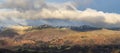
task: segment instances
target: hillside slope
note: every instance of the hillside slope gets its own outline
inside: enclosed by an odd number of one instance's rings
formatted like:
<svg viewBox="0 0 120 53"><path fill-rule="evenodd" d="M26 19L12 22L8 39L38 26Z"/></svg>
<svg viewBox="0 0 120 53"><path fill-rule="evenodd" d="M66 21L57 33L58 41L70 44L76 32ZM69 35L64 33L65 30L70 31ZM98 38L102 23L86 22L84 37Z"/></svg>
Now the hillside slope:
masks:
<svg viewBox="0 0 120 53"><path fill-rule="evenodd" d="M68 49L66 50L70 53L71 50L76 50L71 52L83 51L86 52L83 50L81 50L81 47L86 50L88 48L90 48L91 51L91 48L96 50L96 49L99 50L98 48L101 47L103 52L104 50L106 51L111 50L108 48L110 48L114 51L118 51L119 48L118 48L120 44L120 31L116 31L104 29L88 31L77 31L66 28L45 28L39 29L33 28L31 29L24 30L20 30L16 29L18 30L12 29L6 30L2 32L0 32L1 37L0 40L0 48L1 48L18 51L20 52L26 50L26 49L32 51L30 50L35 51L39 51L38 50L41 51L41 52L43 51L43 52L51 50L56 53L56 52L60 50L62 52L61 50ZM19 31L21 31L24 33L19 33ZM108 49L106 50L105 50L106 46ZM45 50L41 50L42 49L43 49ZM37 50L35 49L39 49ZM39 53L41 53L39 52L37 52Z"/></svg>

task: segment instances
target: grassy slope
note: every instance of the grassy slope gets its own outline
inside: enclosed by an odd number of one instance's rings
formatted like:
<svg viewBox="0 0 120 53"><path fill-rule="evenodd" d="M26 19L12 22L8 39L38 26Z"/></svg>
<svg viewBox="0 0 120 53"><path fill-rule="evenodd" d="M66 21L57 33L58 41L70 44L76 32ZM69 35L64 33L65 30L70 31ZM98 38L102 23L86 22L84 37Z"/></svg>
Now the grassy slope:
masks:
<svg viewBox="0 0 120 53"><path fill-rule="evenodd" d="M83 45L81 46L86 45L90 46L93 45L107 45L118 44L119 46L120 42L120 31L115 31L103 29L104 30L98 30L92 31L82 32L74 31L69 29L65 29L52 28L48 28L44 29L36 30L31 30L27 32L24 33L24 35L18 35L12 38L6 38L2 37L9 42L10 42L9 40L9 39L12 40L11 42L15 42L11 44L14 45L20 45L28 43L32 42L31 43L35 42L34 43L36 42L34 41L39 41L50 42L48 43L53 44L57 45L55 44L62 45L66 44L71 45ZM0 35L2 35L1 33Z"/></svg>
<svg viewBox="0 0 120 53"><path fill-rule="evenodd" d="M33 53L36 52L40 53L48 51L48 53L50 52L54 53L53 52L57 53L56 52L60 53L62 52L67 53L65 52L72 53L76 53L82 51L82 52L86 52L87 49L87 52L92 51L93 48L93 52L94 52L98 53L102 51L106 52L107 53L114 53L119 52L119 50L120 48L118 47L120 44L120 31L106 30L106 29L91 31L82 32L70 30L71 29L66 29L62 28L64 29L52 28L44 28L46 29L42 29L36 30L37 29L27 30L28 31L24 30L22 32L24 33L20 34L22 33L19 34L19 30L13 32L17 32L15 34L17 33L17 36L13 36L12 38L8 36L9 37L4 37L0 38L0 48L11 48L9 49L15 50L13 49L17 50L17 52L15 51L17 53L18 51L23 53L24 51L25 53L26 49L30 51L30 52L33 51ZM4 33L3 34L1 33L0 35L8 35L10 34L6 34L4 30ZM29 48L38 48L39 51L32 49ZM100 46L102 47L90 47L92 46L96 46L94 45ZM10 31L7 31L7 33L11 33L11 29ZM82 46L88 46L87 48ZM97 51L98 49L100 51L98 52ZM2 49L0 49L1 50L4 52ZM75 47L70 47L72 46L73 46ZM77 45L78 47L75 46ZM116 45L118 46L114 46L115 45ZM67 47L68 45L69 47ZM111 51L109 52L107 51Z"/></svg>

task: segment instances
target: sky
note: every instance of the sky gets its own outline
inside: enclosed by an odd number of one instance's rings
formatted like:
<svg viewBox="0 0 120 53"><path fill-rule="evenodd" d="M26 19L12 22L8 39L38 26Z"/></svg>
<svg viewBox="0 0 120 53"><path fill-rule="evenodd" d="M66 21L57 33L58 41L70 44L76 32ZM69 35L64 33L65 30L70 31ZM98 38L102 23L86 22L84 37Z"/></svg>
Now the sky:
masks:
<svg viewBox="0 0 120 53"><path fill-rule="evenodd" d="M120 13L120 0L92 0L87 4L85 4L79 5L78 9L81 10L85 10L86 8L90 8L95 9L101 11L113 13ZM66 2L71 0L46 0L49 2L54 2L61 3ZM84 0L82 1L78 1L78 3L81 3L85 1L90 1L88 0ZM77 1L78 0L76 0L76 1Z"/></svg>
<svg viewBox="0 0 120 53"><path fill-rule="evenodd" d="M120 27L120 9L119 4L120 6L120 0L0 0L0 27L6 26L21 25L19 26L23 25L32 26L37 26L45 24L47 24L55 26L74 26L89 25L99 27L107 28L116 27Z"/></svg>

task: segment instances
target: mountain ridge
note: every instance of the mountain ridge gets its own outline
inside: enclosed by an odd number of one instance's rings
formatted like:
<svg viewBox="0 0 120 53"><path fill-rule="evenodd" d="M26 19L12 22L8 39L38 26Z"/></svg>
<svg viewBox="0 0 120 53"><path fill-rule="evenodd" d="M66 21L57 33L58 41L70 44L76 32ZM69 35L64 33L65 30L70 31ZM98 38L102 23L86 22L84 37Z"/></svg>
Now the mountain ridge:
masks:
<svg viewBox="0 0 120 53"><path fill-rule="evenodd" d="M99 27L88 25L74 26L56 26L58 25L54 26L46 24L42 24L44 25L34 26L23 26L17 25L6 27L0 27L0 32L5 30L10 29L20 31L28 30L33 29L38 29L51 28L66 28L77 31L85 31L98 30L104 29L113 30L120 30L120 27L115 27L107 28Z"/></svg>

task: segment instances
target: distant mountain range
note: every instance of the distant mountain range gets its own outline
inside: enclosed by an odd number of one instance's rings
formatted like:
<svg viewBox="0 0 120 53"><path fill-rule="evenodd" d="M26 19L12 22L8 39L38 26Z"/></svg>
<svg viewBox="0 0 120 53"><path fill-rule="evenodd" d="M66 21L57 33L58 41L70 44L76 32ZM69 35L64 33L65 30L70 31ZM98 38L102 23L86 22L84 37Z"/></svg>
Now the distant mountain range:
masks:
<svg viewBox="0 0 120 53"><path fill-rule="evenodd" d="M66 28L71 29L77 31L85 31L98 30L103 29L116 30L120 30L120 27L117 27L113 28L115 27L111 28L105 28L93 26L87 25L75 26L54 26L46 24L38 26L21 26L22 27L19 26L20 27L17 26L16 25L17 30L19 27L21 28L25 28L28 27L30 30L31 29L38 29L51 28ZM13 29L13 26L9 27L0 27L0 31L2 31L8 29ZM29 27L32 27L30 28ZM14 29L15 29L15 28L14 27Z"/></svg>

